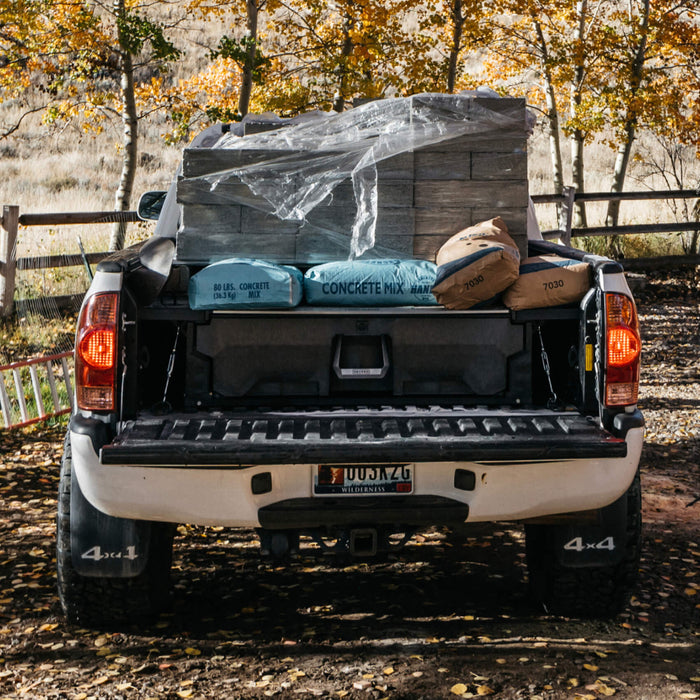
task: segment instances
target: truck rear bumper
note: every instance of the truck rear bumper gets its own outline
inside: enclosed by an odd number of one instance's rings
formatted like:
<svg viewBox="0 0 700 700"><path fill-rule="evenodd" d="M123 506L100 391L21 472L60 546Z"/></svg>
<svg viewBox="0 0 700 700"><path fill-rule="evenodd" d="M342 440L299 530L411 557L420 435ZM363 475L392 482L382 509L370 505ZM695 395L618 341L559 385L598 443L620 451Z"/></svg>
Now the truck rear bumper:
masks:
<svg viewBox="0 0 700 700"><path fill-rule="evenodd" d="M134 424L118 438L98 451L89 433L72 426L73 467L85 497L97 508L107 514L129 518L226 526L309 527L318 525L405 521L413 512L416 522L474 521L513 520L598 508L613 502L630 486L637 468L643 440L642 418L622 436L615 438L580 416L549 412L489 413L488 419L475 412L470 416L431 419L430 429L420 421L411 423L416 435L400 434L409 429L395 417L385 417L385 440L376 426L363 425L372 434L352 433L346 424L344 438L318 432L325 429L320 423L312 426L312 435L291 432L288 440L273 437L276 430L265 424L243 436L228 437L215 422L188 417L177 438L171 437L178 428L176 420L163 439L162 418ZM358 496L327 497L313 495L313 476L319 463L412 463L414 471L412 495L387 495L370 499ZM265 493L254 487L255 475L264 475ZM458 469L474 474L466 483L455 476Z"/></svg>

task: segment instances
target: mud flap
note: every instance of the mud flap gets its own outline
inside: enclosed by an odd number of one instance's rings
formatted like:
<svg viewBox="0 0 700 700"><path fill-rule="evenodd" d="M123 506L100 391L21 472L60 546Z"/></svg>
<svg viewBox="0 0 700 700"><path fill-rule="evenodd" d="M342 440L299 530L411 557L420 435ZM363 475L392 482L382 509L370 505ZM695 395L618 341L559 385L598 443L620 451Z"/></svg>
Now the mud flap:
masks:
<svg viewBox="0 0 700 700"><path fill-rule="evenodd" d="M619 499L608 506L600 509L597 523L574 523L550 527L550 533L553 539L553 550L560 565L573 568L609 566L613 566L622 561L626 554L628 497L626 492Z"/></svg>
<svg viewBox="0 0 700 700"><path fill-rule="evenodd" d="M140 575L145 569L148 561L151 530L150 522L112 517L101 512L89 503L83 495L74 472L71 476L70 511L70 543L73 568L79 575L89 577L126 578Z"/></svg>

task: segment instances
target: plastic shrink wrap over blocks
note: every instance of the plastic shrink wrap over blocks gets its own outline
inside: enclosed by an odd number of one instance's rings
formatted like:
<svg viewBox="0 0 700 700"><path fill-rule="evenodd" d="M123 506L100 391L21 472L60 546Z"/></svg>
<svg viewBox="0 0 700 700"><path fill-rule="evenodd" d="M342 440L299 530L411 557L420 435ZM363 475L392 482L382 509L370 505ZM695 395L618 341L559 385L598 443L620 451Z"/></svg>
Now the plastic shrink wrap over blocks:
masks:
<svg viewBox="0 0 700 700"><path fill-rule="evenodd" d="M357 258L434 259L437 251L450 236L477 222L500 215L524 257L526 252L528 191L526 143L529 129L524 99L485 97L477 92L456 95L430 94L374 101L342 113L313 113L291 120L269 119L263 126L271 130L248 133L250 125L236 125L209 148L186 148L176 194L181 207L181 223L177 238L177 258L184 263L205 264L238 255L280 263L306 265Z"/></svg>

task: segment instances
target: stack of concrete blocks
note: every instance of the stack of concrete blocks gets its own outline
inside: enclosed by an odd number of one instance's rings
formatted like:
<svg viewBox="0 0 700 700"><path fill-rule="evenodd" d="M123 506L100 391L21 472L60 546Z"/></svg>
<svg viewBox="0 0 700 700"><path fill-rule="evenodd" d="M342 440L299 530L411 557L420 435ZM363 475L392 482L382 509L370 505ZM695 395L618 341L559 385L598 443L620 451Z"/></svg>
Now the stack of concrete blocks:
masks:
<svg viewBox="0 0 700 700"><path fill-rule="evenodd" d="M504 220L524 259L527 253L527 216L528 196L525 100L477 97L473 101L488 114L505 117L486 120L482 130L401 153L378 162L378 208L374 248L362 257L395 257L434 260L438 249L450 236L467 227L499 215ZM285 220L264 211L270 206L235 177L222 180L213 190L207 176L277 157L281 154L255 147L256 134L250 134L251 147L242 149L186 149L177 194L183 212L177 239L177 259L190 264L206 264L232 256L261 258L280 263L303 265L348 259L353 225L357 208L350 179L342 181L327 198L307 214L305 222Z"/></svg>

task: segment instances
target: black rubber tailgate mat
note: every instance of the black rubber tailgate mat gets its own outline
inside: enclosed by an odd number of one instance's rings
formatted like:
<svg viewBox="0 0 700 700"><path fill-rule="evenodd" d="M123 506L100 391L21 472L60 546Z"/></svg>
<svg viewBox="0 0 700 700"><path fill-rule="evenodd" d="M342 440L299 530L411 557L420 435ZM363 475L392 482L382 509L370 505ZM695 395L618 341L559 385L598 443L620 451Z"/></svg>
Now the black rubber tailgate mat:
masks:
<svg viewBox="0 0 700 700"><path fill-rule="evenodd" d="M408 406L404 408L385 408L233 412L223 413L171 414L167 416L144 415L126 423L117 437L100 451L102 464L197 466L219 465L233 467L256 464L376 462L411 461L543 460L550 459L616 458L626 456L626 443L600 428L593 419L573 412L533 411L434 406L430 407Z"/></svg>

